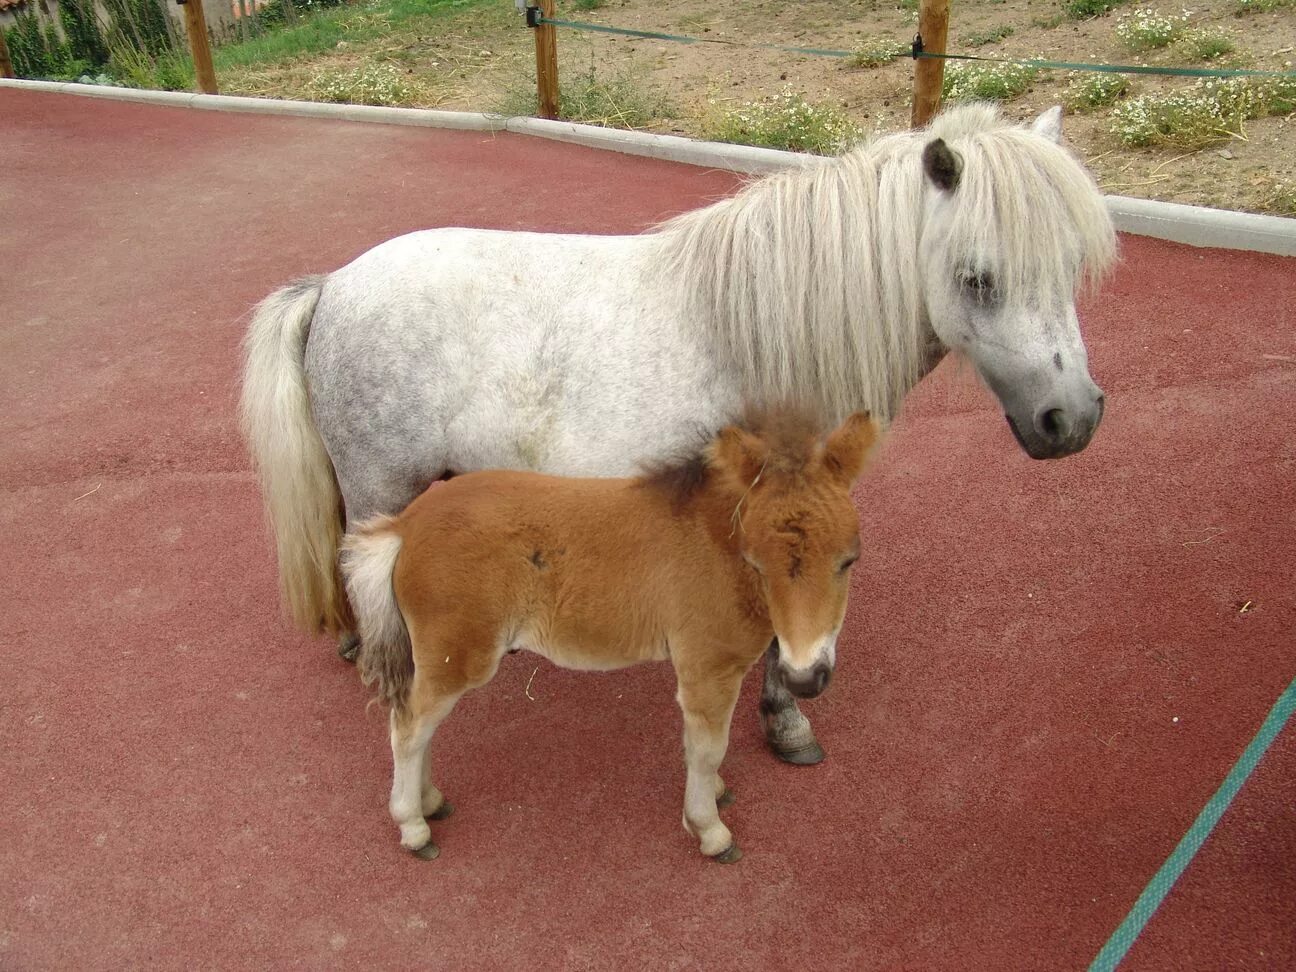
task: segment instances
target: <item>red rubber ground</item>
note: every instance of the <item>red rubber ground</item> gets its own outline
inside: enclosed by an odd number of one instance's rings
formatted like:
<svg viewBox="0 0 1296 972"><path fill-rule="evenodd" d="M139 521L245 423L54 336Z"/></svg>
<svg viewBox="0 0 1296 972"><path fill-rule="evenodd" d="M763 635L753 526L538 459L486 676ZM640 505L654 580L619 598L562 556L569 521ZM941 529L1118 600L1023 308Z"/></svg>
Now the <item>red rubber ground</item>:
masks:
<svg viewBox="0 0 1296 972"><path fill-rule="evenodd" d="M578 676L514 655L491 686L462 703L433 746L439 780L459 812L433 829L443 857L428 864L401 852L385 809L390 767L383 718L329 644L300 636L281 622L269 545L233 415L243 315L261 295L302 273L329 271L388 236L439 224L604 232L633 230L732 190L735 176L518 137L171 109L0 89L0 529L4 650L0 660L0 968L196 968L1075 968L1088 964L1220 782L1296 670L1293 552L1296 548L1296 261L1125 238L1123 266L1084 311L1094 373L1108 394L1108 418L1085 454L1053 464L1028 461L968 369L947 362L916 393L860 494L865 545L838 674L828 696L807 706L830 758L812 770L781 766L761 749L750 678L724 772L739 800L726 815L747 855L731 868L704 861L678 824L684 773L668 668ZM1288 728L1129 956L1128 968L1296 968L1296 751ZM531 269L543 287L544 252Z"/></svg>

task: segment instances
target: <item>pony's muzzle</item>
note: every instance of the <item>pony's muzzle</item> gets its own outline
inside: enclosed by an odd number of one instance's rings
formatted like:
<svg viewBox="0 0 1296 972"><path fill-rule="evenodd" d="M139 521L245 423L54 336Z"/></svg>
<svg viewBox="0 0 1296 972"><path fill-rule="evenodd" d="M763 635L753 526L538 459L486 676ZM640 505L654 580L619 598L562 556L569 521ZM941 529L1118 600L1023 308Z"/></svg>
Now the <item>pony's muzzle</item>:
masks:
<svg viewBox="0 0 1296 972"><path fill-rule="evenodd" d="M1056 400L1047 402L1035 409L1028 428L1021 428L1011 413L1007 414L1008 423L1019 443L1032 458L1039 459L1059 458L1081 451L1091 440L1101 421L1105 410L1105 397L1094 385L1092 398L1082 402Z"/></svg>
<svg viewBox="0 0 1296 972"><path fill-rule="evenodd" d="M812 698L821 694L830 683L834 667L826 661L821 660L806 668L792 668L780 662L780 672L785 685L792 694L800 698Z"/></svg>

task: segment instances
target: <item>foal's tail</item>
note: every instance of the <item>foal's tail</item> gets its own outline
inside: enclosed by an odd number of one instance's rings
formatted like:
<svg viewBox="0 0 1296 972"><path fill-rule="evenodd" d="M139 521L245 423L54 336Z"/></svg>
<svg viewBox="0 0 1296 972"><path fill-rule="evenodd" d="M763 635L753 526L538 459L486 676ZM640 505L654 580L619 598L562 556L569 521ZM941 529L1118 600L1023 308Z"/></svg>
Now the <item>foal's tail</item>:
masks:
<svg viewBox="0 0 1296 972"><path fill-rule="evenodd" d="M293 619L306 630L336 633L351 629L351 620L340 577L337 559L343 523L342 502L332 465L313 421L304 371L305 347L324 277L306 277L270 295L257 307L244 342L245 366L241 408L242 425L259 474L264 500L277 550L282 598Z"/></svg>
<svg viewBox="0 0 1296 972"><path fill-rule="evenodd" d="M361 638L361 649L356 663L364 685L377 684L378 697L396 713L404 710L414 670L412 647L407 627L396 600L392 582L394 568L402 545L402 538L393 528L394 518L382 516L358 526L342 542L342 569Z"/></svg>

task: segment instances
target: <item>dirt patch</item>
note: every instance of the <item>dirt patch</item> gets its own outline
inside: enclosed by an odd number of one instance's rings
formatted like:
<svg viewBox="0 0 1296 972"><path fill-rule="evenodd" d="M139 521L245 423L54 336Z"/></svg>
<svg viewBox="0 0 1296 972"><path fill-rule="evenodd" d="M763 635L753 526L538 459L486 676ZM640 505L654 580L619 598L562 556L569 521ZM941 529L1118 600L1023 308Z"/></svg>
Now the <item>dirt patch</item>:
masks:
<svg viewBox="0 0 1296 972"><path fill-rule="evenodd" d="M561 77L627 77L668 100L669 110L645 128L652 131L706 137L709 120L732 106L790 89L812 101L837 105L867 132L893 131L908 126L913 62L906 57L874 69L851 68L844 59L794 54L748 46L758 43L852 50L874 37L909 42L916 28L916 13L891 0L804 0L795 4L772 0L612 0L591 11L560 1L559 18L693 36L705 42L690 44L622 37L560 28L558 42ZM1242 136L1196 151L1125 148L1112 136L1110 109L1091 114L1069 113L1065 131L1106 192L1231 209L1289 214L1296 187L1296 119L1278 116L1248 121ZM533 41L513 6L498 2L442 21L437 32L391 44L378 54L421 76L440 108L489 111L517 105L517 94L534 89ZM950 34L951 52L1075 61L1202 66L1179 49L1135 55L1120 43L1114 30L1119 12L1079 23L1062 18L1060 2L969 0L953 6ZM1235 16L1237 0L1210 0L1193 4L1192 25L1226 32L1238 49L1217 65L1290 71L1296 43L1296 5L1269 13ZM1023 119L1064 100L1076 73L1042 71L1027 92L1005 105L1007 115ZM1191 87L1189 78L1137 77L1132 80L1133 95ZM262 72L256 93L275 93L275 72ZM1162 12L1179 14L1178 4L1162 5Z"/></svg>

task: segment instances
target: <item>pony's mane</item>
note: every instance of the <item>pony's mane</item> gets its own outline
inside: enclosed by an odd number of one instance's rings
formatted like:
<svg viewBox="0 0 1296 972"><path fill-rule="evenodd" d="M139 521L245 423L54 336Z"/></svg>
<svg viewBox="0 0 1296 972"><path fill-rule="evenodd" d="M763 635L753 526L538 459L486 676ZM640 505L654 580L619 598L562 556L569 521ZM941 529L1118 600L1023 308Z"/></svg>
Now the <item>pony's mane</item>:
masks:
<svg viewBox="0 0 1296 972"><path fill-rule="evenodd" d="M942 137L965 160L953 232L939 242L950 261L990 260L1003 289L1030 287L1032 294L1073 293L1086 275L1100 274L1113 260L1114 235L1107 211L1091 177L1067 150L1028 129L1008 125L991 106L967 104L939 115L928 130L895 134L876 139L836 159L813 162L754 182L735 196L660 225L666 271L696 297L698 313L712 322L718 350L742 375L750 395L765 403L789 400L807 388L818 391L820 418L833 423L862 408L886 422L894 417L905 394L933 362L930 328L924 319L918 256L924 197L921 149L934 137Z"/></svg>
<svg viewBox="0 0 1296 972"><path fill-rule="evenodd" d="M825 433L822 424L810 410L787 406L769 408L750 407L743 420L732 424L761 440L770 451L765 466L768 475L796 475L816 457ZM684 507L708 486L714 469L711 450L719 432L701 436L695 449L672 459L645 465L636 480L639 485L667 496L676 510Z"/></svg>

